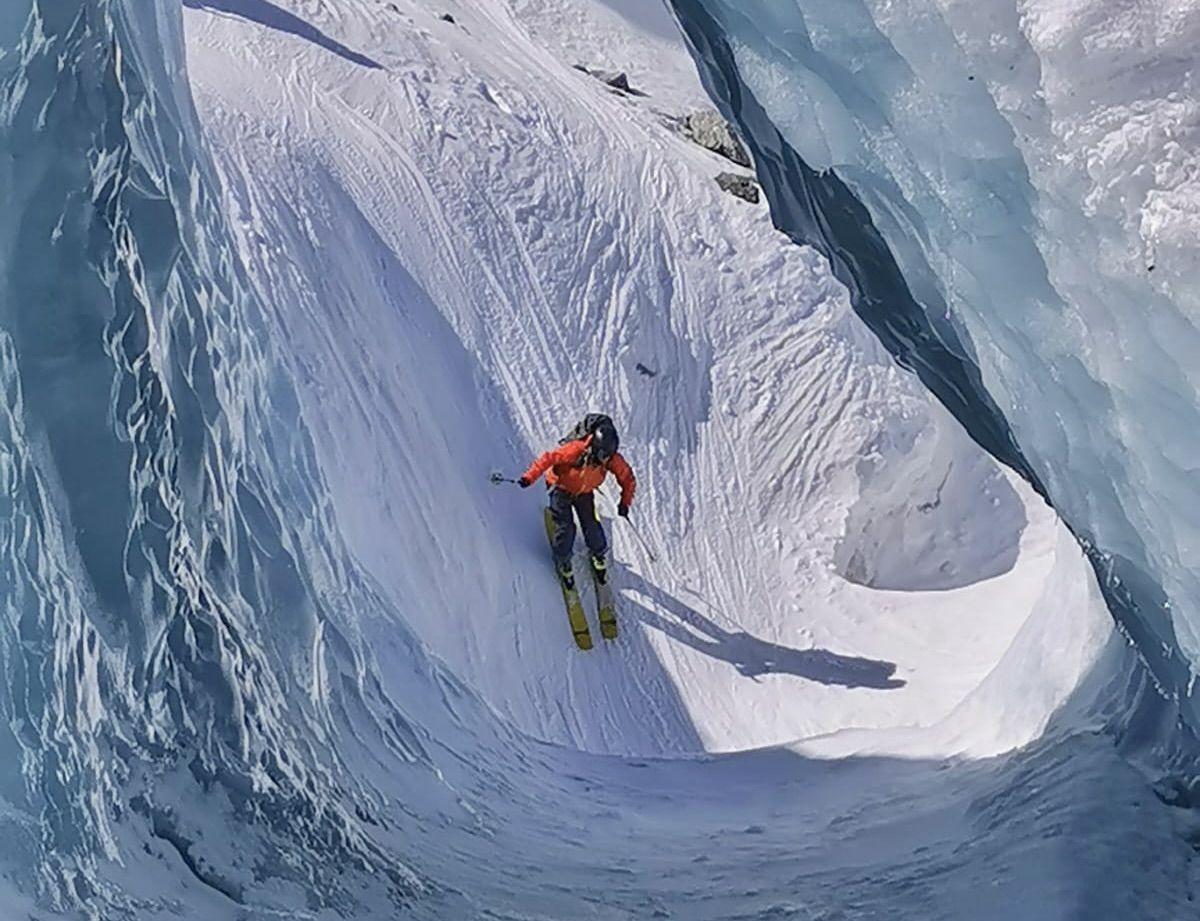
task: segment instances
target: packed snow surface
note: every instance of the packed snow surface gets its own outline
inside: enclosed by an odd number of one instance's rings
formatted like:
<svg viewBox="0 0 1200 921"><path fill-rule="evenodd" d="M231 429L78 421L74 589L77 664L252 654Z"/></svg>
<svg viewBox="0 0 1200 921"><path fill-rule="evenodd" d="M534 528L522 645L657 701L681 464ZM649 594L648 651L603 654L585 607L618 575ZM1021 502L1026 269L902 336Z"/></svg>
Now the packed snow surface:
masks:
<svg viewBox="0 0 1200 921"><path fill-rule="evenodd" d="M680 118L709 104L667 9L625 0L388 0L91 0L78 15L35 0L1 14L4 148L0 191L19 220L4 225L0 357L6 686L3 782L7 906L37 916L244 918L1070 918L1105 911L1173 919L1187 900L1191 849L1178 831L1185 810L1162 804L1106 731L1127 712L1159 713L1134 656L1115 633L1083 549L1027 482L998 466L862 325L823 257L774 230L768 210L726 194L713 179L732 165L683 137ZM574 649L541 528L542 491L491 485L491 470L514 474L591 409L612 413L640 482L631 523L612 520L612 488L600 503L611 535L622 636L587 653ZM637 93L620 92L592 74L622 70Z"/></svg>

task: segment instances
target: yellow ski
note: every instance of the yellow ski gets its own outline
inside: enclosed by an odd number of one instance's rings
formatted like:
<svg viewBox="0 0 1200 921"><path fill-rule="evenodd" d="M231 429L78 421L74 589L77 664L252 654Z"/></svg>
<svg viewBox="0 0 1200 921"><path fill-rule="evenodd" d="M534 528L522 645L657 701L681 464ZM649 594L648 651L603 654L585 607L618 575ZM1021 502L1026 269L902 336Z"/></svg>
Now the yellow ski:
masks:
<svg viewBox="0 0 1200 921"><path fill-rule="evenodd" d="M599 574L593 567L592 571L595 588L601 635L606 639L616 639L618 632L617 622L615 612L615 603L610 586L606 580L602 582Z"/></svg>
<svg viewBox="0 0 1200 921"><path fill-rule="evenodd" d="M581 600L577 588L573 585L569 585L560 577L559 581L563 596L571 629L577 645L581 650L591 650L593 643ZM544 512L545 525L548 539L552 546L555 530L550 508L546 508Z"/></svg>

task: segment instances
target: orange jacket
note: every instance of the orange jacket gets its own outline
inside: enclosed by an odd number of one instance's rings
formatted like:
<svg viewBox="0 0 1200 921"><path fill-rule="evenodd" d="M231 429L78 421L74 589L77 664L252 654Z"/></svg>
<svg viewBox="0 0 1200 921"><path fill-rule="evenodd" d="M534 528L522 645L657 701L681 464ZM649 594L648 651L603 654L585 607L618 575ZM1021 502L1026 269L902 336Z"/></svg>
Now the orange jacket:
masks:
<svg viewBox="0 0 1200 921"><path fill-rule="evenodd" d="M580 463L591 441L591 435L585 439L569 442L539 456L523 475L532 484L545 472L548 484L573 495L580 495L592 492L602 484L608 472L613 473L621 487L621 503L627 507L631 505L636 491L636 479L630 467L620 453L615 453L604 465Z"/></svg>

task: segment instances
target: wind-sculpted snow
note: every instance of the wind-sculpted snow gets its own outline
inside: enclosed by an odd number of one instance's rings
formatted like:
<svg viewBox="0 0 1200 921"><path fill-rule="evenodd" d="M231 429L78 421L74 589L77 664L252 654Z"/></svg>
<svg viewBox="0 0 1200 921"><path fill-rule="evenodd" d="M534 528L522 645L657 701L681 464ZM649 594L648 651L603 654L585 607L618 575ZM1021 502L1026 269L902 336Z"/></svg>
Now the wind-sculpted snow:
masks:
<svg viewBox="0 0 1200 921"><path fill-rule="evenodd" d="M398 707L385 697L346 612L384 611L339 546L292 391L259 333L259 309L242 286L213 192L211 170L195 147L196 123L180 81L180 17L168 2L94 0L79 6L52 1L29 4L4 37L2 227L0 474L0 571L3 739L4 833L48 904L62 908L85 901L107 919L125 902L106 903L105 861L124 861L135 895L162 897L167 888L134 874L127 842L141 837L181 860L202 884L238 902L249 880L296 886L314 906L346 900L358 876L399 899L421 888L420 879L370 839L376 802L366 771L344 770L361 746L390 755L436 785L427 754ZM413 673L428 670L412 649ZM207 809L180 808L203 797Z"/></svg>
<svg viewBox="0 0 1200 921"><path fill-rule="evenodd" d="M1195 141L1200 130L1200 89L1193 64L1200 28L1194 5L1156 2L1118 11L1103 3L1037 4L851 0L672 0L711 88L747 136L778 224L796 237L822 246L856 295L856 308L901 362L914 369L989 451L1022 472L1049 497L1088 549L1117 619L1136 643L1169 695L1191 701L1200 647L1200 580L1193 553L1200 527L1200 486L1194 474L1200 443L1200 289L1195 244L1200 208Z"/></svg>

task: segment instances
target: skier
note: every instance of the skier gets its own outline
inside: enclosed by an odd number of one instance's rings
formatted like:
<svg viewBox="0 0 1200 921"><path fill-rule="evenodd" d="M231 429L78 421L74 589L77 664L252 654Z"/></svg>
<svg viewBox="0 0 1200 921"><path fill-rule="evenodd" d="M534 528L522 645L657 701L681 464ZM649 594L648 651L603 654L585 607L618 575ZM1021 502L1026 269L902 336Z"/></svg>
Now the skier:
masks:
<svg viewBox="0 0 1200 921"><path fill-rule="evenodd" d="M618 452L619 438L612 420L602 414L589 414L558 447L539 456L517 482L523 488L527 488L545 474L549 490L549 506L554 525L553 554L558 575L568 589L574 587L571 558L575 537L574 515L578 516L597 581L603 584L607 578L607 537L595 511L593 491L602 484L608 472L613 473L622 489L617 513L627 519L636 489L636 479L630 466Z"/></svg>

